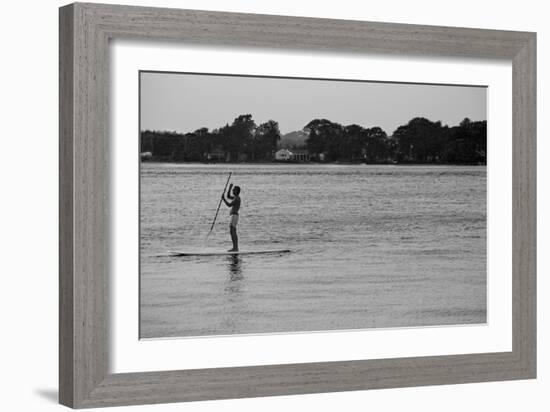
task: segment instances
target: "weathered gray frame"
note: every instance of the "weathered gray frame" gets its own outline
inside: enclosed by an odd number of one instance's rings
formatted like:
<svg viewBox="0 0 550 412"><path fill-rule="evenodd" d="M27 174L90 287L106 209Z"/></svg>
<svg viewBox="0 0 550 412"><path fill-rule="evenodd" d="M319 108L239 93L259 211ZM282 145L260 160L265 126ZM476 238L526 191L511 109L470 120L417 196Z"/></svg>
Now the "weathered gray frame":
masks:
<svg viewBox="0 0 550 412"><path fill-rule="evenodd" d="M60 344L59 397L62 404L76 408L280 395L534 378L536 374L536 44L535 33L349 21L338 20L76 3L60 8ZM108 243L106 227L109 223L106 207L108 202L108 42L114 38L178 41L203 45L215 44L302 50L382 53L507 59L513 63L513 239L513 348L511 352L243 367L120 374L109 374L108 327Z"/></svg>

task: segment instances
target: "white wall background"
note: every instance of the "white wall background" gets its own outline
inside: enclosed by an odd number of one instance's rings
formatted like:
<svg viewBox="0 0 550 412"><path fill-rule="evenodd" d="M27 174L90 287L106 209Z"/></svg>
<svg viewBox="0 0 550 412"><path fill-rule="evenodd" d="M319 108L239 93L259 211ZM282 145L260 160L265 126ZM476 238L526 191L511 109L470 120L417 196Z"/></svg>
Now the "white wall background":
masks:
<svg viewBox="0 0 550 412"><path fill-rule="evenodd" d="M2 261L0 279L0 342L1 410L41 411L62 409L57 403L57 219L58 115L57 81L58 59L57 8L65 3L57 0L6 2L2 3L0 85L0 236ZM544 154L550 152L550 142L545 137L550 131L544 115L549 109L544 96L549 94L550 27L545 2L533 0L512 1L498 0L465 0L450 2L431 0L388 0L372 2L347 0L329 1L285 0L191 0L137 1L125 0L126 4L379 21L533 31L538 32L538 154L538 216L539 376L538 380L326 394L134 407L121 410L168 411L230 411L331 410L438 411L548 411L550 384L550 363L547 351L550 335L548 298L550 285L546 277L550 268L550 225L547 212L550 208L550 187L545 180L550 171L550 163L544 163Z"/></svg>

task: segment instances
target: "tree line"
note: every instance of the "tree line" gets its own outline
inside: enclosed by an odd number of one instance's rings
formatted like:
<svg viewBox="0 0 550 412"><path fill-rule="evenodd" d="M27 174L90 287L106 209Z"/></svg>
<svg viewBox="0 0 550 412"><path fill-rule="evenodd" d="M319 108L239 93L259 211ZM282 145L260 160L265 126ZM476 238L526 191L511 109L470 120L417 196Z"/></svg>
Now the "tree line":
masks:
<svg viewBox="0 0 550 412"><path fill-rule="evenodd" d="M456 164L486 164L487 136L487 121L472 121L466 118L458 125L452 127L417 116L404 125L399 126L390 137L379 127L365 128L356 124L344 125L325 119L313 119L302 129L306 136L302 149L308 149L311 159L315 161L344 161L374 163L433 163ZM170 161L272 161L281 137L278 122L271 120L257 125L250 114L243 114L234 119L233 123L210 131L205 127L189 133L163 132L147 130L141 132L141 152L150 154L151 159Z"/></svg>
<svg viewBox="0 0 550 412"><path fill-rule="evenodd" d="M231 161L237 161L241 160L252 161L270 160L281 137L278 122L271 120L257 125L250 114L244 114L237 117L232 123L211 131L206 128L202 128L189 133L164 132L146 130L141 132L141 153L149 152L155 160L184 161L207 161L214 155L224 154L224 160Z"/></svg>

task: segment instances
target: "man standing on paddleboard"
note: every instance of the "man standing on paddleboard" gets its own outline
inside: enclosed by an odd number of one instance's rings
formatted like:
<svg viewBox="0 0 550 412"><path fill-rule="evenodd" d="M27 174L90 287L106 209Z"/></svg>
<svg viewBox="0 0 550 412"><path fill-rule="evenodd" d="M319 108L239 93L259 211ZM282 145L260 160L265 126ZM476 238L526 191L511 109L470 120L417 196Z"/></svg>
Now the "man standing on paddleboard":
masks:
<svg viewBox="0 0 550 412"><path fill-rule="evenodd" d="M221 198L226 205L231 208L230 211L230 221L229 225L230 233L233 245L232 249L228 250L228 252L236 252L239 250L238 245L237 226L239 218L239 210L241 205L240 192L241 190L239 186L233 187L233 184L230 184L227 194L227 198L232 201L227 201L225 198L225 193L223 193Z"/></svg>

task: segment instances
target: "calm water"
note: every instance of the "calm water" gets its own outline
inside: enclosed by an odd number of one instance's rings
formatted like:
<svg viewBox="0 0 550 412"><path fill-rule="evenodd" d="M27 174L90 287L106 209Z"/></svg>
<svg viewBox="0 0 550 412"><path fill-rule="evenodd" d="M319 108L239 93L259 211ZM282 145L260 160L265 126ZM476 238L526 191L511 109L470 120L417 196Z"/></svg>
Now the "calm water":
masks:
<svg viewBox="0 0 550 412"><path fill-rule="evenodd" d="M486 167L479 166L256 165L144 164L141 173L141 333L142 338L413 326L484 323L486 319ZM228 230L228 208L222 205L214 231L205 244L205 240L229 171L233 171L233 182L242 187L239 232L241 249L289 248L293 253L282 255L195 257L170 257L168 250L228 250L231 246Z"/></svg>

